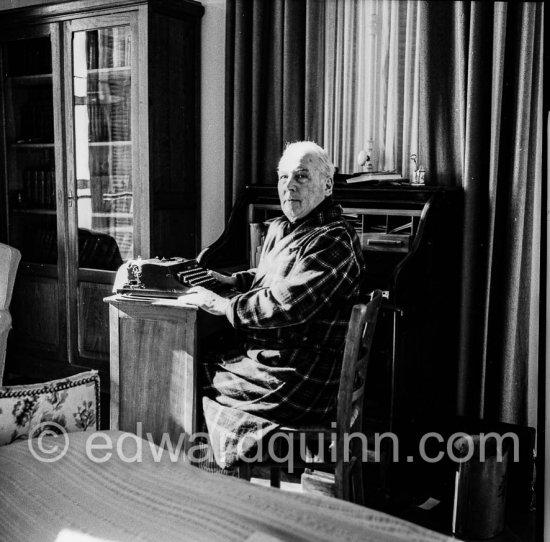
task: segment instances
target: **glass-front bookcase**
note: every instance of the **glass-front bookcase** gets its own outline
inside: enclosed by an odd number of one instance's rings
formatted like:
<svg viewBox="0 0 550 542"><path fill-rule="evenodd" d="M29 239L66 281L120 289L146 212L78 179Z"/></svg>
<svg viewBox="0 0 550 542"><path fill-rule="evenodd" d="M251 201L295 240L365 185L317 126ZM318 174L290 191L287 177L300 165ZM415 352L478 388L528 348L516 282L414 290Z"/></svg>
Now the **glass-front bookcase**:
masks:
<svg viewBox="0 0 550 542"><path fill-rule="evenodd" d="M59 70L53 61L53 52L59 41L59 32L49 24L6 35L2 50L2 88L4 120L2 138L4 157L3 171L4 191L3 195L6 220L1 226L5 232L3 241L19 249L22 257L10 310L13 318L12 342L17 342L62 359L66 359L66 315L58 310L66 301L63 285L63 255L59 248L59 218L60 214L57 177L60 173L59 133L56 133L56 117L59 125L59 110L55 107L59 89Z"/></svg>
<svg viewBox="0 0 550 542"><path fill-rule="evenodd" d="M56 198L54 139L54 122L51 38L47 35L9 42L6 49L4 66L6 101L6 136L9 226L11 243L22 251L22 258L26 261L57 265Z"/></svg>
<svg viewBox="0 0 550 542"><path fill-rule="evenodd" d="M78 261L81 268L116 270L122 262L134 257L133 218L131 114L131 53L132 43L130 29L128 25L73 33L72 45L73 75L72 79L74 132L74 153L76 176L76 218L78 226ZM6 53L6 76L8 195L10 242L21 250L24 262L57 265L57 206L55 172L54 113L51 44L50 36L10 41Z"/></svg>
<svg viewBox="0 0 550 542"><path fill-rule="evenodd" d="M72 32L74 146L75 156L77 217L79 232L79 265L84 268L117 269L122 262L134 257L132 169L132 34L129 25ZM92 244L103 241L105 248L98 251Z"/></svg>
<svg viewBox="0 0 550 542"><path fill-rule="evenodd" d="M202 7L197 1L168 2L88 0L0 13L1 104L3 117L0 203L3 209L0 226L0 241L20 249L22 256L10 309L13 319L7 362L7 372L50 376L62 375L82 367L108 371L109 349L109 313L104 298L111 294L116 272L123 262L138 256L195 257L199 249L198 108L199 41Z"/></svg>

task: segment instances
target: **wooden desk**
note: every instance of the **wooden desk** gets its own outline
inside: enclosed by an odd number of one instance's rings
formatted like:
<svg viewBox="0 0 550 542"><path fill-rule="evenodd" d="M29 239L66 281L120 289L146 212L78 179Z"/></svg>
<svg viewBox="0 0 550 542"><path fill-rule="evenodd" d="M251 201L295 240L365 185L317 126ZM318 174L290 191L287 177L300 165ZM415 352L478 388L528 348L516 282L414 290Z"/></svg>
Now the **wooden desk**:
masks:
<svg viewBox="0 0 550 542"><path fill-rule="evenodd" d="M182 434L188 437L197 431L197 364L199 337L211 332L228 323L224 318L210 316L194 307L170 305L170 300L138 300L116 295L104 299L110 306L110 375L111 379L110 428L139 433L146 439L149 432L155 444L161 444L164 433L170 437L172 446L176 446ZM186 452L191 444L186 437L184 448Z"/></svg>

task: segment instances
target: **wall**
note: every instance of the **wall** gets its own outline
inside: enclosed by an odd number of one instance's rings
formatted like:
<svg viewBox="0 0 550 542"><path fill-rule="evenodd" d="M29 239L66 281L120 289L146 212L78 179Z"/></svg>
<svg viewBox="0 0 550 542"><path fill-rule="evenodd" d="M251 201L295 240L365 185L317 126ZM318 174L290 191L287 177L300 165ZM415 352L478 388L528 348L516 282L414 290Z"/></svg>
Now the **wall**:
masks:
<svg viewBox="0 0 550 542"><path fill-rule="evenodd" d="M225 59L225 26L226 4L225 0L201 0L206 10L202 22L202 40L201 115L201 180L202 184L201 197L202 224L201 231L202 247L210 244L222 233L225 224L224 219L224 125Z"/></svg>
<svg viewBox="0 0 550 542"><path fill-rule="evenodd" d="M223 199L224 179L224 123L225 59L225 15L226 11L225 0L201 0L206 10L202 22L201 53L202 70L201 81L201 178L202 182L201 197L201 212L202 222L201 233L202 247L209 245L222 233L225 224L223 215L224 203ZM56 3L51 0L0 0L0 11L13 8Z"/></svg>

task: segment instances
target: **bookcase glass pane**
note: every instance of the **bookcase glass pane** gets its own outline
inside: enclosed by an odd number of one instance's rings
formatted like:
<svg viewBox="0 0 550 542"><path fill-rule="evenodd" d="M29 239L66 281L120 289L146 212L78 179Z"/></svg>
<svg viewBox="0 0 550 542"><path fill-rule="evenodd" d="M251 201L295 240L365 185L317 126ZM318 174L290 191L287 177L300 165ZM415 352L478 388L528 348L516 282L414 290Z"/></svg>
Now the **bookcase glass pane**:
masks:
<svg viewBox="0 0 550 542"><path fill-rule="evenodd" d="M72 41L76 190L79 242L79 266L85 268L116 270L125 261L132 258L134 250L133 223L131 94L131 34L129 26L120 26L75 32Z"/></svg>
<svg viewBox="0 0 550 542"><path fill-rule="evenodd" d="M4 72L7 167L9 243L21 250L23 261L45 264L57 265L57 236L53 113L52 66L52 53L50 36L34 37L6 42L4 49Z"/></svg>
<svg viewBox="0 0 550 542"><path fill-rule="evenodd" d="M17 40L12 41L7 44L7 53L8 57L6 63L8 75L15 76L50 74L51 76L52 68L51 44L49 36Z"/></svg>

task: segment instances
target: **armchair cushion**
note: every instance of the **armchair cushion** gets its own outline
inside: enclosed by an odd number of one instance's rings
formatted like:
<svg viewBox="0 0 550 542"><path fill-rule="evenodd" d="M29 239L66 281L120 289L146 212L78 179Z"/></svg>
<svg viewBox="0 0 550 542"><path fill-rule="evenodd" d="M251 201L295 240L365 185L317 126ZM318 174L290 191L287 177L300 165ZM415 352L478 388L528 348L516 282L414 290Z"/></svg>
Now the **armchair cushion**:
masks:
<svg viewBox="0 0 550 542"><path fill-rule="evenodd" d="M97 371L88 371L66 378L39 384L0 387L0 446L19 440L37 436L46 429L56 432L93 431L99 429L99 376Z"/></svg>

